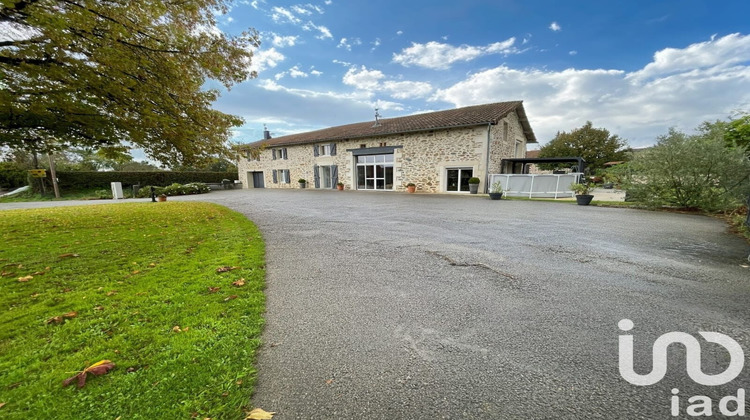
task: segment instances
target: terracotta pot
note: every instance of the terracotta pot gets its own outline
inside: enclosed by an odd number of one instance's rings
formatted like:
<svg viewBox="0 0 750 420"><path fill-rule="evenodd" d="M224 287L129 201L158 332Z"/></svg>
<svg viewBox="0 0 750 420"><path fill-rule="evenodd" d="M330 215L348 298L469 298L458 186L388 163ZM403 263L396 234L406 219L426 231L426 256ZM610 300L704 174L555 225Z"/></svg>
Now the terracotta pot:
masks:
<svg viewBox="0 0 750 420"><path fill-rule="evenodd" d="M342 190L344 190L344 185L337 185L337 189L341 191Z"/></svg>
<svg viewBox="0 0 750 420"><path fill-rule="evenodd" d="M410 193L415 193L416 187L417 186L407 186L407 191Z"/></svg>
<svg viewBox="0 0 750 420"><path fill-rule="evenodd" d="M158 200L159 202L163 202L167 201L167 196L163 194L158 196Z"/></svg>

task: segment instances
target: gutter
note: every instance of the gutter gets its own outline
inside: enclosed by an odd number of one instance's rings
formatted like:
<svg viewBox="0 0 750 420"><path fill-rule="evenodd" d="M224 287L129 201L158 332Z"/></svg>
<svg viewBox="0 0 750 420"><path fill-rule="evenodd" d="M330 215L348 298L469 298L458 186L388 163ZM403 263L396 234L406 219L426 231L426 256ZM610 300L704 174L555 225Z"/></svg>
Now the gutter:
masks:
<svg viewBox="0 0 750 420"><path fill-rule="evenodd" d="M491 122L486 126L488 127L487 134L486 163L485 161L485 184L484 193L488 193L489 189L489 184L490 176L489 169L490 153L491 135L490 137L492 124Z"/></svg>

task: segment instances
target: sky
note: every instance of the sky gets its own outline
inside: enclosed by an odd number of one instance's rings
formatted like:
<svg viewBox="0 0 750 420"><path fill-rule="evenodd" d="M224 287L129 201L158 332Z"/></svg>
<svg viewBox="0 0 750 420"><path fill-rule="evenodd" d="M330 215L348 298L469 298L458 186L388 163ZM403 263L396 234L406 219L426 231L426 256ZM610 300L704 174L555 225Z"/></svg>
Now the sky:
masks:
<svg viewBox="0 0 750 420"><path fill-rule="evenodd" d="M253 27L261 36L261 46L255 50L250 68L259 76L236 85L215 103L215 109L243 117L246 123L235 131L233 142L246 143L262 139L264 123L274 137L374 119L375 107L383 119L485 103L521 100L541 146L553 138L558 131L569 131L589 121L625 139L633 147L652 145L672 127L689 132L706 120L726 119L750 108L750 0L591 1L521 0L404 1L306 0L295 1L235 0L229 12L218 17L218 28L231 36Z"/></svg>

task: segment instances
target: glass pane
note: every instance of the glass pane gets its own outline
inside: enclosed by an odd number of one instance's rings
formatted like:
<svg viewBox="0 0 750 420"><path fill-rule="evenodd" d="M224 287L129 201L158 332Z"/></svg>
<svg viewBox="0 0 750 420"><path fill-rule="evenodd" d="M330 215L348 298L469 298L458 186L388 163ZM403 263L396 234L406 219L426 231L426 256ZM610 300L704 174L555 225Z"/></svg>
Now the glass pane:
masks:
<svg viewBox="0 0 750 420"><path fill-rule="evenodd" d="M458 191L458 182L459 170L453 169L449 169L447 172L447 176L446 181L447 185L446 187L447 191Z"/></svg>
<svg viewBox="0 0 750 420"><path fill-rule="evenodd" d="M387 154L389 155L385 155L385 162L393 162L394 160L394 155L392 154Z"/></svg>
<svg viewBox="0 0 750 420"><path fill-rule="evenodd" d="M384 166L382 165L377 165L375 166L376 170L376 178L384 178Z"/></svg>
<svg viewBox="0 0 750 420"><path fill-rule="evenodd" d="M357 181L358 189L364 189L365 187L365 167L358 167L357 170Z"/></svg>
<svg viewBox="0 0 750 420"><path fill-rule="evenodd" d="M357 163L365 163L366 161L366 156L358 156L357 159Z"/></svg>
<svg viewBox="0 0 750 420"><path fill-rule="evenodd" d="M374 181L373 179L370 179L366 180L366 189L374 189Z"/></svg>
<svg viewBox="0 0 750 420"><path fill-rule="evenodd" d="M473 170L469 169L465 169L460 171L461 178L460 181L460 186L459 191L469 191L469 182L468 184L469 179L473 176Z"/></svg>
<svg viewBox="0 0 750 420"><path fill-rule="evenodd" d="M376 162L381 163L385 162L385 155L378 155L376 158Z"/></svg>
<svg viewBox="0 0 750 420"><path fill-rule="evenodd" d="M385 189L384 182L384 181L385 180L379 179L375 182L377 182L377 189L381 190Z"/></svg>
<svg viewBox="0 0 750 420"><path fill-rule="evenodd" d="M385 170L386 174L385 175L385 179L386 189L393 189L393 167L386 167Z"/></svg>
<svg viewBox="0 0 750 420"><path fill-rule="evenodd" d="M365 167L366 169L366 177L369 178L374 178L374 166L369 166L369 165Z"/></svg>
<svg viewBox="0 0 750 420"><path fill-rule="evenodd" d="M366 157L367 159L367 163L375 163L375 156L368 156Z"/></svg>

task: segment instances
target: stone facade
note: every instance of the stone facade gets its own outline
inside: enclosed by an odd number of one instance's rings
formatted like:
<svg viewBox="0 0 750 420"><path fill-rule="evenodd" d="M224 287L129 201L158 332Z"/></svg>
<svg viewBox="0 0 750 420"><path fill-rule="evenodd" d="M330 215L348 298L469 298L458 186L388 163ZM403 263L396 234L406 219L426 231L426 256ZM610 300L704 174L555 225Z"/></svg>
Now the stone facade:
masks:
<svg viewBox="0 0 750 420"><path fill-rule="evenodd" d="M357 184L356 157L352 151L362 148L394 147L393 191L404 191L408 183L416 184L418 192L446 192L447 168L472 168L474 176L481 179L479 192L485 191L488 161L490 173L500 173L500 159L525 156L527 140L517 114L513 110L495 125L481 125L335 141L336 149L335 155L314 156L314 146L319 146L319 151L332 142L322 142L294 145L281 145L247 151L238 162L239 177L246 189L254 187L252 172L263 172L264 188L299 188L297 179L306 178L308 188L313 187L313 166L338 166L338 181L344 183L346 189L356 189ZM273 182L273 170L289 170L289 183ZM286 148L286 160L283 154L282 148ZM488 138L490 141L488 158ZM254 153L258 158L252 159Z"/></svg>

